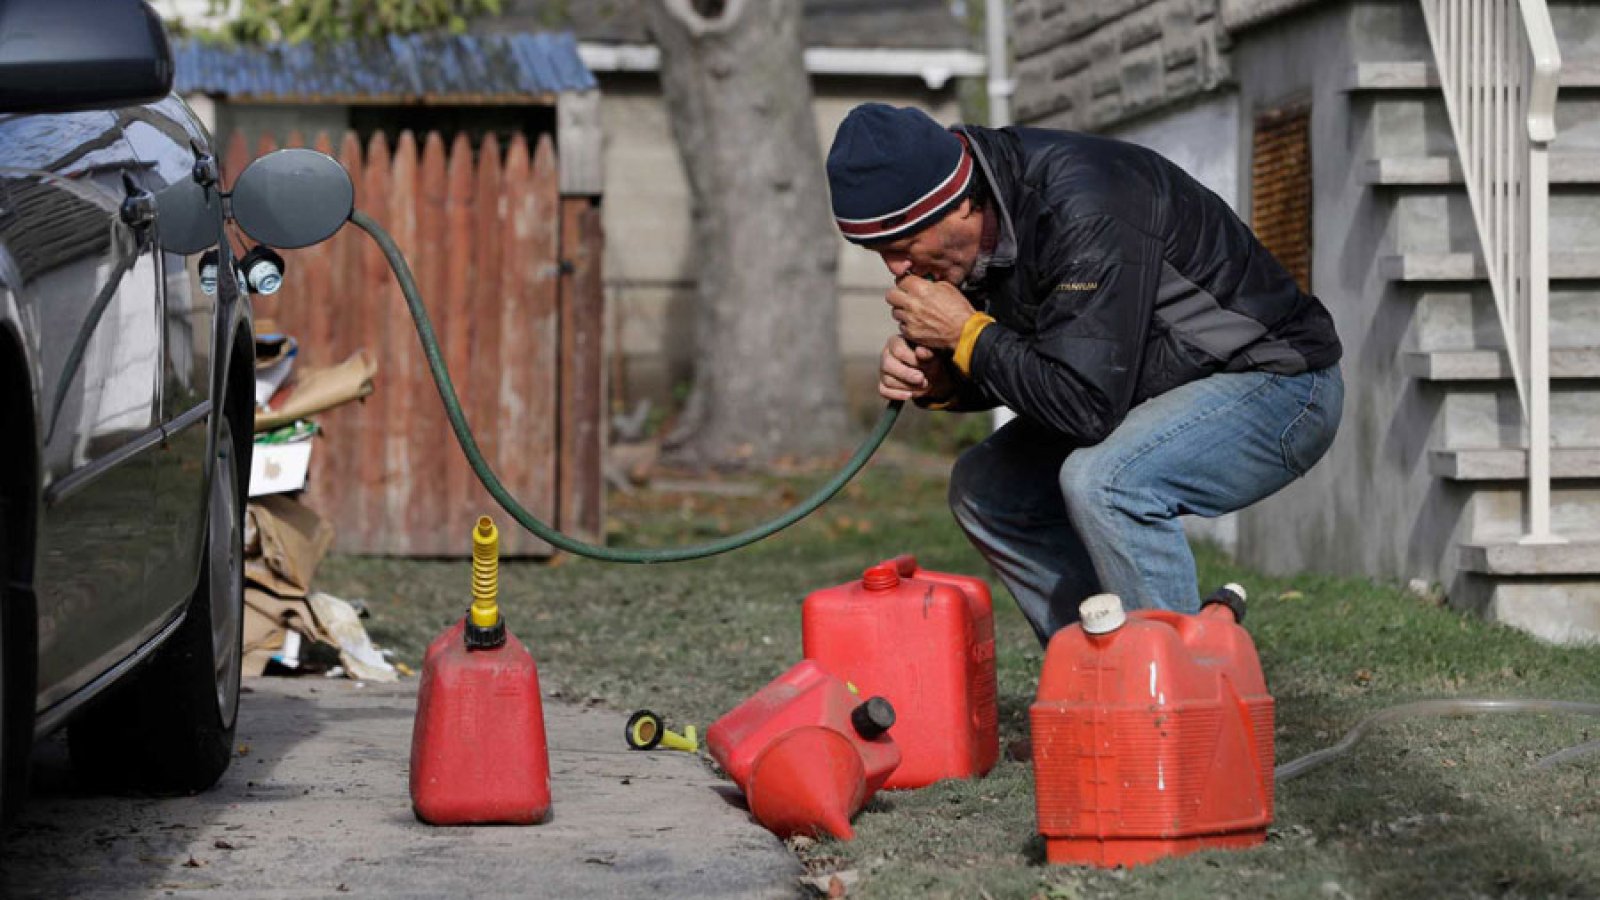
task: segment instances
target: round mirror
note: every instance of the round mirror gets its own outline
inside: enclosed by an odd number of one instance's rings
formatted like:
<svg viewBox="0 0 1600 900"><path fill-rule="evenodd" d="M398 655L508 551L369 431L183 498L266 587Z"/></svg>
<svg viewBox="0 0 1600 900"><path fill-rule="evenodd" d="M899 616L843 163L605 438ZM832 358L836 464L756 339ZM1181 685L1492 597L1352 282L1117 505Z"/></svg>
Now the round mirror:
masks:
<svg viewBox="0 0 1600 900"><path fill-rule="evenodd" d="M309 149L287 149L272 152L252 162L236 180L231 196L232 216L241 229L259 243L281 249L295 249L322 242L337 232L353 211L354 187L349 174L337 161L324 154Z"/></svg>
<svg viewBox="0 0 1600 900"><path fill-rule="evenodd" d="M222 202L216 188L203 187L191 178L182 178L159 191L156 196L157 208L159 212L158 227L160 244L164 250L175 254L192 255L217 245L223 234Z"/></svg>

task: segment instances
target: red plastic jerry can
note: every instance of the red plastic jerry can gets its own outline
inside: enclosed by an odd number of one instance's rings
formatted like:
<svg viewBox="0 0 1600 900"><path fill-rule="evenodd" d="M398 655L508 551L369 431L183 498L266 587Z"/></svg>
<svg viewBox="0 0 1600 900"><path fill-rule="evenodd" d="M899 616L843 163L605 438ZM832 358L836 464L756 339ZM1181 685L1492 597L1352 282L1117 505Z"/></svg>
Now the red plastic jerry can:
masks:
<svg viewBox="0 0 1600 900"><path fill-rule="evenodd" d="M1242 627L1243 590L1231 585L1210 599L1197 616L1149 609L1125 613L1117 596L1090 597L1080 608L1082 622L1059 631L1049 643L1031 718L1038 828L1050 863L1130 866L1208 848L1251 846L1263 842L1273 814L1273 700L1267 693L1254 644Z"/></svg>
<svg viewBox="0 0 1600 900"><path fill-rule="evenodd" d="M848 822L880 788L901 760L900 750L887 732L897 719L890 704L878 696L864 701L845 684L811 662L803 660L712 724L705 735L709 752L746 795L756 819L779 835L824 832L846 840L854 836Z"/></svg>
<svg viewBox="0 0 1600 900"><path fill-rule="evenodd" d="M892 789L921 787L942 779L975 777L990 771L998 757L994 627L990 592L982 579L922 570L912 555L904 555L868 568L861 580L811 593L803 604L803 654L835 676L888 699L896 710L895 738L904 759L884 786Z"/></svg>
<svg viewBox="0 0 1600 900"><path fill-rule="evenodd" d="M467 649L464 619L445 631L429 647L425 656L412 742L410 788L416 817L433 825L502 824L532 825L545 819L551 807L549 763L537 669L531 654L516 637L506 632L504 645L490 649Z"/></svg>

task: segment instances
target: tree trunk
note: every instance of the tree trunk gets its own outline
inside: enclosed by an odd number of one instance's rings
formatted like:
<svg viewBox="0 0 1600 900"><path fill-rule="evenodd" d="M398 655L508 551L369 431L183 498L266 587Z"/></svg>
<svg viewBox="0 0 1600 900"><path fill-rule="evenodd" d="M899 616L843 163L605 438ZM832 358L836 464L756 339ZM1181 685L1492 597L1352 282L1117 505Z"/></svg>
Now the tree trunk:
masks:
<svg viewBox="0 0 1600 900"><path fill-rule="evenodd" d="M679 426L669 440L669 448L679 460L715 465L758 463L786 454L812 454L838 448L846 421L838 347L837 250L800 36L800 0L644 0L645 18L661 52L660 79L690 189L697 273L696 356L693 386Z"/></svg>

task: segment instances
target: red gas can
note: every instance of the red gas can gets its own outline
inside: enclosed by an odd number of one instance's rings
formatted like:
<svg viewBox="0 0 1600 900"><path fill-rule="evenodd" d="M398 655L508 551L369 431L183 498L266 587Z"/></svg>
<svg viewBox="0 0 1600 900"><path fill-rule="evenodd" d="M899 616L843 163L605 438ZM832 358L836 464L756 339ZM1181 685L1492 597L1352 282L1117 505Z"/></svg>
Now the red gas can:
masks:
<svg viewBox="0 0 1600 900"><path fill-rule="evenodd" d="M861 580L811 593L803 604L803 654L835 676L888 699L896 709L895 737L904 759L885 784L887 788L918 788L942 779L971 777L987 773L997 761L998 746L993 616L989 590L982 579L921 570L913 556L905 555L869 568Z"/></svg>
<svg viewBox="0 0 1600 900"><path fill-rule="evenodd" d="M535 824L547 817L551 804L548 754L537 671L533 658L519 640L507 632L504 645L490 649L468 649L464 642L465 619L445 631L430 645L425 656L413 736L409 786L417 818L434 825L491 824Z"/></svg>
<svg viewBox="0 0 1600 900"><path fill-rule="evenodd" d="M1233 599L1208 603L1197 616L1150 609L1125 613L1115 595L1100 595L1083 602L1080 623L1057 632L1049 644L1031 717L1038 828L1050 863L1132 865L1212 847L1243 847L1261 843L1273 815L1273 700L1267 693L1253 641L1236 620L1242 613L1242 588Z"/></svg>
<svg viewBox="0 0 1600 900"><path fill-rule="evenodd" d="M847 821L878 791L902 758L896 743L887 732L897 719L891 706L881 697L863 701L844 684L810 661L800 662L712 724L705 733L709 752L751 801L752 811L767 826L784 834L803 832L802 822L846 840L853 836Z"/></svg>

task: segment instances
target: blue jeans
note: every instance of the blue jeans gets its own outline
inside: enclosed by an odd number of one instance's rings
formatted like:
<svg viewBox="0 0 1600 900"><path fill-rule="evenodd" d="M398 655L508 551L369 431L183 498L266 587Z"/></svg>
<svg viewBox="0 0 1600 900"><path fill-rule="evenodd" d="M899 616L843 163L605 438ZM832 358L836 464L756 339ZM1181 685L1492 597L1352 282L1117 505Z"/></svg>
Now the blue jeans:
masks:
<svg viewBox="0 0 1600 900"><path fill-rule="evenodd" d="M1179 515L1220 516L1264 499L1306 472L1331 446L1340 420L1344 389L1339 366L1292 376L1255 372L1214 375L1179 387L1135 407L1109 437L1098 445L1074 449L1056 434L1020 416L959 457L952 473L948 495L955 519L1011 592L1043 644L1057 630L1077 620L1077 605L1088 596L1105 591L1119 594L1127 608L1160 608L1194 613L1200 602L1195 564Z"/></svg>

